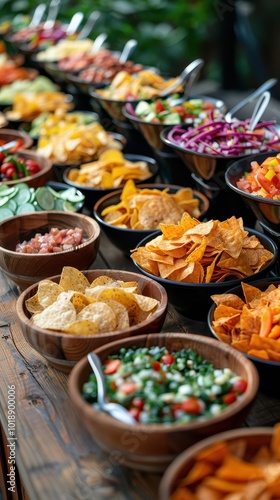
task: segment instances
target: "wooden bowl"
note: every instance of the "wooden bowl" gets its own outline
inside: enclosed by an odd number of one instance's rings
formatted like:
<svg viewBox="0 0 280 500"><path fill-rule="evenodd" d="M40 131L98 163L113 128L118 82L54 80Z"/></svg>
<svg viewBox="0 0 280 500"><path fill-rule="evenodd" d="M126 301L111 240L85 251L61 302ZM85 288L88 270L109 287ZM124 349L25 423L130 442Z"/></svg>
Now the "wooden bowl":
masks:
<svg viewBox="0 0 280 500"><path fill-rule="evenodd" d="M7 143L11 141L17 140L22 141L19 146L14 149L30 149L33 144L33 140L31 136L27 133L23 131L18 131L13 129L7 128L1 128L0 133L0 144L2 145Z"/></svg>
<svg viewBox="0 0 280 500"><path fill-rule="evenodd" d="M21 157L25 159L32 159L36 161L40 167L40 171L32 175L15 180L4 181L4 184L11 186L15 186L24 182L29 186L35 188L43 186L52 179L52 162L47 158L37 154L35 151L26 150L22 149L23 150L18 150L12 155L17 157L17 156Z"/></svg>
<svg viewBox="0 0 280 500"><path fill-rule="evenodd" d="M192 467L194 463L194 458L196 454L206 449L207 447L223 440L228 444L233 454L236 455L237 446L240 441L244 441L246 444L246 456L251 456L256 453L263 446L270 446L271 439L273 433L273 429L269 427L256 427L254 428L245 428L230 430L205 439L187 449L178 456L166 470L161 480L159 488L159 498L162 500L170 500L177 484L179 480L186 476L188 472Z"/></svg>
<svg viewBox="0 0 280 500"><path fill-rule="evenodd" d="M70 375L69 382L70 396L90 433L100 446L109 454L114 451L115 456L119 457L120 463L130 467L151 472L162 472L172 460L187 447L206 437L241 425L249 411L258 390L258 376L254 365L235 350L212 339L192 334L180 333L161 333L150 335L142 335L128 339L123 339L103 346L95 350L103 363L109 355L118 352L120 348L161 346L166 346L169 351L176 351L191 348L218 368L228 367L234 372L246 379L248 384L247 389L242 398L237 400L219 414L204 420L196 420L190 423L150 424L137 423L132 426L116 420L106 414L101 412L85 401L82 395L82 388L92 370L85 356L74 368Z"/></svg>
<svg viewBox="0 0 280 500"><path fill-rule="evenodd" d="M50 364L59 370L68 373L79 360L94 349L115 340L120 340L131 336L132 338L139 333L156 332L160 331L165 319L167 308L167 295L164 289L154 281L135 273L121 270L99 269L95 269L83 272L90 282L99 276L107 276L116 279L126 281L137 281L143 295L157 299L159 303L158 307L154 313L148 318L140 323L131 327L113 332L82 336L74 335L40 328L30 322L30 314L27 310L25 304L26 300L35 294L37 290L37 283L30 287L21 294L16 305L17 314L26 340L43 356L48 360ZM54 281L59 283L60 275L49 278Z"/></svg>
<svg viewBox="0 0 280 500"><path fill-rule="evenodd" d="M82 270L89 268L96 258L99 246L100 238L100 227L93 219L83 214L60 211L42 211L14 216L0 223L0 265L5 274L23 290L43 279L47 278L51 275L60 273L64 266L72 266ZM43 234L49 231L52 227L56 227L60 229L81 227L86 241L74 249L55 253L37 254L19 253L15 251L16 244L28 240L35 234L40 232Z"/></svg>

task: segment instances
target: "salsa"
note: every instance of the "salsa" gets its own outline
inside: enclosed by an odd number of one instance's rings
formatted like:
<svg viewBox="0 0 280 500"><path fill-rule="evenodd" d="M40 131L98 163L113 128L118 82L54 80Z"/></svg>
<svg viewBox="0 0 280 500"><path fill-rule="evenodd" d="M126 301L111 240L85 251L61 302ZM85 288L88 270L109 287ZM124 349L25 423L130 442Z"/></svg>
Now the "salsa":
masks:
<svg viewBox="0 0 280 500"><path fill-rule="evenodd" d="M139 423L186 423L211 417L220 413L239 398L246 391L247 382L228 368L220 369L215 368L210 362L204 359L192 349L185 349L175 352L169 352L165 347L154 346L141 348L121 348L118 354L109 356L103 367L107 388L107 394L110 401L124 405ZM95 375L91 374L89 380L84 384L82 392L85 399L90 403L97 407L97 388Z"/></svg>
<svg viewBox="0 0 280 500"><path fill-rule="evenodd" d="M83 242L83 236L81 228L69 229L65 229L51 228L50 232L44 234L36 233L34 237L27 241L24 241L16 245L16 252L20 253L37 254L55 253L74 249Z"/></svg>
<svg viewBox="0 0 280 500"><path fill-rule="evenodd" d="M237 187L243 191L264 198L276 200L280 200L280 153L272 157L268 156L260 165L257 161L251 161L251 170L243 175L236 183Z"/></svg>

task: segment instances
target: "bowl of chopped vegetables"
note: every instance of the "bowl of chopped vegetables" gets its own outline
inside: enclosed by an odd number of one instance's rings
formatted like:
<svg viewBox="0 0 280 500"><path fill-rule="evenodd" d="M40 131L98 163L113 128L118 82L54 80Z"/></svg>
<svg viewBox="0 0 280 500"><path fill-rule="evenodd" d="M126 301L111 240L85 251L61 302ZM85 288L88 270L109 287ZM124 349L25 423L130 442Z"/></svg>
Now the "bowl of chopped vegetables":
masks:
<svg viewBox="0 0 280 500"><path fill-rule="evenodd" d="M274 271L278 257L278 247L272 239L260 231L244 227L242 219L233 217L222 221L218 220L198 221L185 212L180 222L176 225L161 224L160 231L144 238L131 253L131 257L137 269L145 275L156 280L164 286L167 291L170 304L181 314L195 320L206 321L208 312L212 304L211 295L225 292L231 287L240 285L241 281L251 282L266 277L270 271Z"/></svg>
<svg viewBox="0 0 280 500"><path fill-rule="evenodd" d="M23 290L54 273L60 273L64 266L75 266L80 269L87 269L96 260L100 239L100 228L96 221L90 217L80 213L57 210L46 210L15 215L0 222L0 265L3 271L19 288Z"/></svg>
<svg viewBox="0 0 280 500"><path fill-rule="evenodd" d="M226 110L225 104L222 100L205 96L190 97L188 100L184 100L181 94L173 94L165 98L158 98L151 101L142 100L136 103L127 102L123 110L123 114L143 135L151 147L158 151L164 150L171 151L169 147L165 145L160 136L160 132L166 127L173 125L184 124L195 126L203 124L206 120L221 118Z"/></svg>
<svg viewBox="0 0 280 500"><path fill-rule="evenodd" d="M168 223L175 223L180 221L182 214L186 211L196 218L203 218L209 207L209 201L203 194L188 187L154 183L155 184L137 184L131 179L126 182L123 189L108 194L99 199L95 204L93 210L93 215L104 232L113 244L129 257L130 253L142 239L159 229L159 224L163 222Z"/></svg>
<svg viewBox="0 0 280 500"><path fill-rule="evenodd" d="M263 153L240 159L229 165L225 173L225 180L230 189L237 193L243 201L252 211L261 224L273 234L273 231L278 237L280 234L280 153L271 151L268 153Z"/></svg>
<svg viewBox="0 0 280 500"><path fill-rule="evenodd" d="M218 188L225 187L224 174L229 164L242 158L257 153L262 153L280 150L280 127L273 121L259 122L253 132L249 130L249 126L250 120L242 120L234 119L229 123L224 120L213 120L205 124L193 127L184 124L168 127L163 129L160 134L162 141L176 152L190 171L203 180L215 182Z"/></svg>
<svg viewBox="0 0 280 500"><path fill-rule="evenodd" d="M279 277L270 277L249 283L241 282L241 284L224 292L211 295L212 304L209 310L207 320L212 336L222 342L230 345L241 352L254 363L259 373L260 387L263 392L274 397L280 397L279 385L275 382L279 376L280 366L280 326L278 317L280 290L280 282Z"/></svg>
<svg viewBox="0 0 280 500"><path fill-rule="evenodd" d="M258 374L253 364L234 349L210 338L187 333L171 333L165 333L141 335L116 341L95 349L102 363L107 387L109 400L124 405L135 419L135 423L129 424L121 422L100 410L96 402L96 382L87 358L83 358L74 368L70 375L69 382L70 396L90 433L100 446L109 454L114 450L114 458L121 464L133 468L153 472L162 472L175 457L188 446L210 435L239 426L244 420L256 395L258 387Z"/></svg>
<svg viewBox="0 0 280 500"><path fill-rule="evenodd" d="M53 175L52 168L52 162L47 158L38 154L34 151L21 149L6 153L6 152L0 153L0 174L1 182L7 187L18 186L20 187L23 182L30 187L36 188L40 186L44 186L46 182L50 181Z"/></svg>
<svg viewBox="0 0 280 500"><path fill-rule="evenodd" d="M166 470L160 482L158 498L162 500L190 499L197 500L201 498L205 499L242 498L251 499L259 497L268 498L277 498L279 489L279 475L275 474L274 478L271 477L271 471L279 471L280 461L279 449L280 435L280 426L278 422L272 427L259 427L234 429L209 437L190 447L178 456Z"/></svg>

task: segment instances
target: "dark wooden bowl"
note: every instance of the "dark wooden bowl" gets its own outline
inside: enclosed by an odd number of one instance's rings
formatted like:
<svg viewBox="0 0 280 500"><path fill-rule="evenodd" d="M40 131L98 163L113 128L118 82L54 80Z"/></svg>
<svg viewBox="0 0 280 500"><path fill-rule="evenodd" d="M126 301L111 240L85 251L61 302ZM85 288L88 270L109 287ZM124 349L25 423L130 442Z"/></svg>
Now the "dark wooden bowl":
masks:
<svg viewBox="0 0 280 500"><path fill-rule="evenodd" d="M251 456L256 453L263 446L270 446L271 439L273 433L273 429L268 427L257 427L255 428L246 428L230 430L205 439L182 452L166 470L161 480L159 488L159 498L162 500L170 500L175 489L176 485L178 485L179 480L186 476L188 472L192 467L194 463L194 458L196 454L206 449L207 447L223 440L229 445L234 456L235 455L238 448L238 443L243 440L246 444L246 455Z"/></svg>
<svg viewBox="0 0 280 500"><path fill-rule="evenodd" d="M18 131L13 129L7 128L1 128L0 133L0 142L5 141L5 143L19 139L23 141L22 145L17 149L30 149L33 144L33 140L31 136L27 133L23 131Z"/></svg>
<svg viewBox="0 0 280 500"><path fill-rule="evenodd" d="M127 281L137 281L143 295L157 299L159 302L158 308L150 317L138 324L125 329L119 330L112 332L81 336L75 335L39 328L30 321L31 316L25 305L26 300L35 294L37 290L37 284L35 284L23 292L18 299L16 306L17 314L26 340L43 356L48 360L50 364L59 370L68 373L79 360L94 349L115 340L119 340L142 333L159 332L164 322L167 310L167 295L164 289L154 281L136 273L120 270L113 270L96 269L83 272L90 282L99 276L106 276L120 280ZM59 283L60 275L49 278L54 281Z"/></svg>
<svg viewBox="0 0 280 500"><path fill-rule="evenodd" d="M100 227L93 219L85 215L77 213L58 211L42 211L14 216L0 223L0 265L7 276L18 285L21 291L43 279L47 278L51 275L61 273L63 266L72 266L81 270L89 268L96 258L99 246L100 238ZM63 228L73 228L77 227L82 228L86 241L73 250L65 251L49 254L37 254L19 253L15 251L16 244L28 239L38 232L44 233L49 231L52 227Z"/></svg>
<svg viewBox="0 0 280 500"><path fill-rule="evenodd" d="M168 350L175 351L185 348L191 348L218 368L229 367L233 371L247 380L248 386L244 396L231 405L220 414L207 419L184 424L149 424L137 423L132 426L116 420L104 413L99 411L82 398L82 388L92 370L85 356L74 368L70 375L69 382L70 396L90 433L100 446L109 454L114 450L115 456L119 457L120 463L130 467L151 472L162 472L173 459L187 447L208 436L241 425L249 411L258 390L258 374L253 364L229 346L224 345L213 339L192 334L180 333L161 333L163 334L142 335L128 339L123 339L103 346L95 350L103 363L107 356L118 352L121 347L135 347L166 346Z"/></svg>
<svg viewBox="0 0 280 500"><path fill-rule="evenodd" d="M36 161L40 167L40 171L30 176L14 180L5 181L4 183L9 186L15 186L23 182L31 187L36 188L44 185L52 179L52 170L53 168L51 160L38 154L34 151L26 150L17 150L12 156L19 156L25 159L32 159Z"/></svg>

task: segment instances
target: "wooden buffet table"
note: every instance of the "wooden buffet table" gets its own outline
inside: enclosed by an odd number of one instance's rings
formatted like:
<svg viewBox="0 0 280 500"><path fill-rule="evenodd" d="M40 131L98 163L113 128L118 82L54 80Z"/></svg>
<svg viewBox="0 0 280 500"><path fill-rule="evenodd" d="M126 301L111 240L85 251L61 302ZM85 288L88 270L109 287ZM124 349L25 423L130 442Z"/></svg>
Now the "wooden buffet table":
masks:
<svg viewBox="0 0 280 500"><path fill-rule="evenodd" d="M113 452L108 456L102 452L84 427L83 422L69 399L67 380L68 376L52 368L24 339L16 316L15 305L19 292L16 286L0 271L1 381L1 422L3 438L1 454L2 458L2 494L4 499L56 500L101 500L109 498L117 500L130 499L156 500L160 476L135 471L121 466ZM253 407L245 423L248 426L271 426L280 420L280 400L269 397L259 392ZM109 243L106 237L102 234L99 255L92 267L102 269L107 268L135 270L133 263ZM189 332L210 336L206 323L190 321L177 313L173 308L169 308L163 331L174 332ZM8 433L8 400L13 410L13 401L7 396L10 387L10 395L15 401L15 425L14 436ZM16 470L12 469L13 463L14 455L16 460ZM14 478L16 483L12 489ZM7 476L9 470L12 475Z"/></svg>

